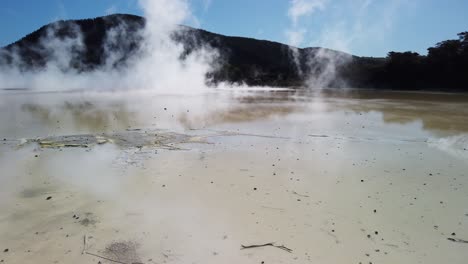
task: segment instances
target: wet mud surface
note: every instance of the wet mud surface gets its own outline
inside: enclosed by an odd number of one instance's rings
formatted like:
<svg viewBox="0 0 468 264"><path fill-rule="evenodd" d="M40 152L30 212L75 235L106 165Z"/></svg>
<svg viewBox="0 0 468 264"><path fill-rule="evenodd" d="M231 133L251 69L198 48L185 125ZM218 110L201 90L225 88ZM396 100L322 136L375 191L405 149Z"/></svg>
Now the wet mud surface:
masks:
<svg viewBox="0 0 468 264"><path fill-rule="evenodd" d="M198 96L181 98L169 96L54 94L10 94L0 102L0 166L0 263L342 263L465 263L468 256L468 211L466 205L468 198L468 101L446 95L439 97L429 94L341 94L255 93Z"/></svg>

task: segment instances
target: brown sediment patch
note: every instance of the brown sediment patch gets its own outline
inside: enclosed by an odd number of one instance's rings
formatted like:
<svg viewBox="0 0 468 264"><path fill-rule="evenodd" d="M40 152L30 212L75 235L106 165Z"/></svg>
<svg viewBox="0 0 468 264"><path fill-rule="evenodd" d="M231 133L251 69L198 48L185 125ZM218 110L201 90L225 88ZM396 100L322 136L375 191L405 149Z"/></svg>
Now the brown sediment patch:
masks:
<svg viewBox="0 0 468 264"><path fill-rule="evenodd" d="M78 222L81 224L81 225L86 227L91 226L95 226L98 222L95 216L91 213L85 213L85 218L84 218Z"/></svg>
<svg viewBox="0 0 468 264"><path fill-rule="evenodd" d="M33 198L47 194L51 194L52 190L50 187L38 187L34 188L27 188L20 192L20 196L24 198Z"/></svg>
<svg viewBox="0 0 468 264"><path fill-rule="evenodd" d="M139 246L138 243L131 241L121 241L119 242L113 242L107 246L104 252L105 256L113 260L117 261L121 263L141 263L141 259L138 254L137 250Z"/></svg>

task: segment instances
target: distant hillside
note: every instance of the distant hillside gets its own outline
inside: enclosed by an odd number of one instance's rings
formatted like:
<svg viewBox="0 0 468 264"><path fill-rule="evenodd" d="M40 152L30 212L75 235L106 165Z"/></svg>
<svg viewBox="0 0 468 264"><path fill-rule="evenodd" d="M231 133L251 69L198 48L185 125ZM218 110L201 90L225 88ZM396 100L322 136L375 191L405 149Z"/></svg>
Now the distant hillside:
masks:
<svg viewBox="0 0 468 264"><path fill-rule="evenodd" d="M468 33L461 33L458 40L444 41L429 49L429 56L421 56L416 53L408 52L402 53L390 52L387 58L370 58L354 56L342 52L319 48L296 49L280 43L240 37L230 37L180 25L181 30L173 35L174 40L182 43L185 51L181 58L204 45L217 49L220 54L219 66L207 75L207 81L214 83L224 81L234 83L245 83L249 85L299 87L310 84L325 87L343 87L384 89L468 91ZM60 39L72 39L78 35L82 36L82 45L71 42L65 51L74 53L67 67L82 72L92 71L104 65L109 51L117 51L119 57L114 60L112 67L124 67L132 57L137 56L142 39L137 31L145 26L145 19L139 16L118 14L94 19L60 21L45 26L0 50L0 64L7 65L16 64L23 70L37 70L46 65L47 61L53 59L50 51L42 47L41 42L51 32ZM113 40L110 45L106 40L110 35Z"/></svg>

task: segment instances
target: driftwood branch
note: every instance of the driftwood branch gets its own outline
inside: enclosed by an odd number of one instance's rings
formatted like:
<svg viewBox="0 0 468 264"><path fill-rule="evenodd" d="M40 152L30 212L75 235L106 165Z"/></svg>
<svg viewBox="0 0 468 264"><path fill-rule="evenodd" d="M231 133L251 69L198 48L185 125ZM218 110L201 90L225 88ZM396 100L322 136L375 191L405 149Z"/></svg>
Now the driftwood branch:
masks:
<svg viewBox="0 0 468 264"><path fill-rule="evenodd" d="M327 135L307 135L310 137L325 138L330 137Z"/></svg>
<svg viewBox="0 0 468 264"><path fill-rule="evenodd" d="M293 191L293 194L301 197L307 198L311 197L310 196L302 194L300 194L295 191Z"/></svg>
<svg viewBox="0 0 468 264"><path fill-rule="evenodd" d="M457 238L447 238L447 240L458 243L467 243L468 245L468 241L466 240L459 239Z"/></svg>
<svg viewBox="0 0 468 264"><path fill-rule="evenodd" d="M105 257L95 254L87 252L85 254L100 258L106 260L116 263L123 264L127 264L129 263L122 262L115 260Z"/></svg>
<svg viewBox="0 0 468 264"><path fill-rule="evenodd" d="M83 240L83 246L82 255L86 253L86 235L84 235Z"/></svg>
<svg viewBox="0 0 468 264"><path fill-rule="evenodd" d="M249 245L247 246L241 245L241 250L246 249L257 248L261 247L265 247L269 246L281 249L290 253L292 252L292 249L288 248L283 245L279 246L275 245L272 241L272 243L268 243L259 245Z"/></svg>

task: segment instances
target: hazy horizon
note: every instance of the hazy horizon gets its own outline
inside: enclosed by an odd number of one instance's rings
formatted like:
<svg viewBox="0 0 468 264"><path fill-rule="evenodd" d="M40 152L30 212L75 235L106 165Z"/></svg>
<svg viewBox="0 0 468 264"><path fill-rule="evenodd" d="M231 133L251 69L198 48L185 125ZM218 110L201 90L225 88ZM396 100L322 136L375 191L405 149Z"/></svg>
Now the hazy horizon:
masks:
<svg viewBox="0 0 468 264"><path fill-rule="evenodd" d="M445 39L454 39L457 33L468 30L468 19L463 12L468 8L468 2L452 1L442 3L437 1L413 1L409 3L398 0L379 2L372 0L351 1L347 0L333 1L329 0L257 1L253 3L246 1L198 0L187 1L190 7L191 14L186 18L183 24L223 35L244 37L274 41L300 47L314 47L318 46L342 51L361 56L384 57L389 51L411 51L426 54L427 48ZM34 2L23 0L19 1L6 1L0 9L0 30L4 33L0 37L0 47L14 42L44 25L58 20L94 18L114 13L126 13L142 16L143 12L136 1L104 0L98 2L89 0L77 2L67 0Z"/></svg>

